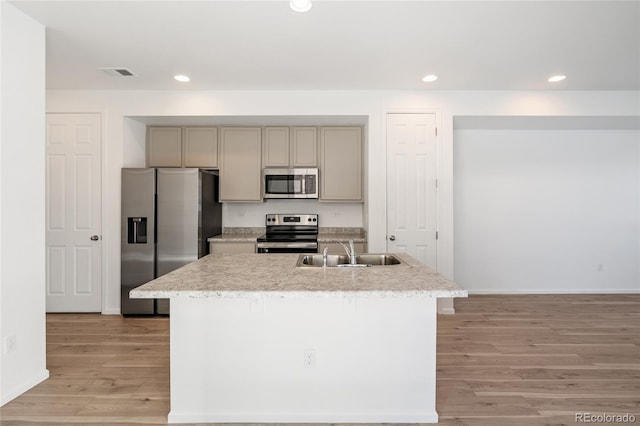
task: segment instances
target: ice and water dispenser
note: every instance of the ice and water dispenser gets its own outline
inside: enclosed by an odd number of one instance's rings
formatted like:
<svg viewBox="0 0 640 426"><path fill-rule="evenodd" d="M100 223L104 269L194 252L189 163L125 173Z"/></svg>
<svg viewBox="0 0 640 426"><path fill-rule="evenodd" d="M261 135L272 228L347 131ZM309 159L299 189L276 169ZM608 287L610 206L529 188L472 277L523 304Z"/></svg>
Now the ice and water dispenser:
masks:
<svg viewBox="0 0 640 426"><path fill-rule="evenodd" d="M129 244L147 244L147 217L128 217L127 227L128 241Z"/></svg>

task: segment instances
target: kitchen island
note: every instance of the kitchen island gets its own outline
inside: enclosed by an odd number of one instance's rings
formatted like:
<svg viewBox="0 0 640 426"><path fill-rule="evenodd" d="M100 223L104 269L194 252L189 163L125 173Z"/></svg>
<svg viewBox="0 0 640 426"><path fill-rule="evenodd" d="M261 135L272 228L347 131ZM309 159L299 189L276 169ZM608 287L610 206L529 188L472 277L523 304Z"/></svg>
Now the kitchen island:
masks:
<svg viewBox="0 0 640 426"><path fill-rule="evenodd" d="M257 423L314 423L357 422L418 423L438 422L435 407L436 353L436 298L441 297L466 297L466 291L441 275L428 269L407 254L395 254L403 262L398 265L350 268L296 268L296 254L218 254L207 256L131 291L132 298L170 298L171 402L169 423L226 422Z"/></svg>

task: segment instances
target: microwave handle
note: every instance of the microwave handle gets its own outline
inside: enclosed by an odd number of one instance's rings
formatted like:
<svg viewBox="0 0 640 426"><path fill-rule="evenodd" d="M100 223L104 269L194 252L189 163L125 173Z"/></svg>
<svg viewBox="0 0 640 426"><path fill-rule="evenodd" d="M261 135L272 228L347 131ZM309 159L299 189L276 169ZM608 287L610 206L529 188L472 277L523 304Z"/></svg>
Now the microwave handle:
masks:
<svg viewBox="0 0 640 426"><path fill-rule="evenodd" d="M302 175L301 189L301 193L303 194L307 194L306 186L306 182L307 178L305 177L308 175Z"/></svg>

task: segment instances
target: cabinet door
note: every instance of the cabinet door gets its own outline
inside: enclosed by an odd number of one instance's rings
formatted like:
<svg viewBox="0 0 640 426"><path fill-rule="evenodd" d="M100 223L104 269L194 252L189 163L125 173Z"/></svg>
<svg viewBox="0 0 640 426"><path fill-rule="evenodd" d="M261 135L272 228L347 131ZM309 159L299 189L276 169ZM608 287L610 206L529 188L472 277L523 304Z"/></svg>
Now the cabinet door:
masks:
<svg viewBox="0 0 640 426"><path fill-rule="evenodd" d="M218 141L217 128L213 127L188 127L184 129L183 145L184 167L214 168L218 168Z"/></svg>
<svg viewBox="0 0 640 426"><path fill-rule="evenodd" d="M320 132L320 200L331 201L362 201L362 129L358 127L321 127Z"/></svg>
<svg viewBox="0 0 640 426"><path fill-rule="evenodd" d="M291 165L294 167L317 167L317 129L314 127L294 127L292 130L291 157Z"/></svg>
<svg viewBox="0 0 640 426"><path fill-rule="evenodd" d="M224 128L220 129L220 197L221 201L262 201L261 180L261 129L249 127Z"/></svg>
<svg viewBox="0 0 640 426"><path fill-rule="evenodd" d="M264 127L263 154L263 167L288 167L290 163L289 132L289 127Z"/></svg>
<svg viewBox="0 0 640 426"><path fill-rule="evenodd" d="M181 127L148 127L147 132L147 161L148 167L182 167L182 152Z"/></svg>

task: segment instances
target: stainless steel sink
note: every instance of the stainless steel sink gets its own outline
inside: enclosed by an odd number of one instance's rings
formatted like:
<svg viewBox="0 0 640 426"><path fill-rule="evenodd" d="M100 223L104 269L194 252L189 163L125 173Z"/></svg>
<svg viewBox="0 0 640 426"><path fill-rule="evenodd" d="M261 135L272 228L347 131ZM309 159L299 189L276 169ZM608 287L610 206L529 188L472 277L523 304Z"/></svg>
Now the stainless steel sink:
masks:
<svg viewBox="0 0 640 426"><path fill-rule="evenodd" d="M296 267L323 267L323 255L319 254L314 255L300 255L297 262ZM345 255L327 255L327 267L335 267L341 264L349 264L349 258Z"/></svg>
<svg viewBox="0 0 640 426"><path fill-rule="evenodd" d="M356 256L356 264L365 264L373 266L390 265L397 265L402 263L400 259L393 255L385 254L364 254Z"/></svg>
<svg viewBox="0 0 640 426"><path fill-rule="evenodd" d="M393 255L385 254L364 254L356 256L356 264L354 265L350 264L349 259L346 255L327 255L327 267L356 267L379 266L397 265L403 263L400 259ZM296 267L324 267L323 255L319 254L311 255L306 255L304 254L299 256Z"/></svg>

